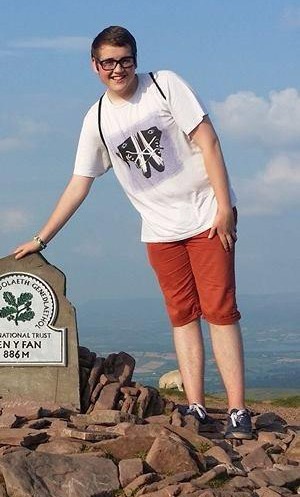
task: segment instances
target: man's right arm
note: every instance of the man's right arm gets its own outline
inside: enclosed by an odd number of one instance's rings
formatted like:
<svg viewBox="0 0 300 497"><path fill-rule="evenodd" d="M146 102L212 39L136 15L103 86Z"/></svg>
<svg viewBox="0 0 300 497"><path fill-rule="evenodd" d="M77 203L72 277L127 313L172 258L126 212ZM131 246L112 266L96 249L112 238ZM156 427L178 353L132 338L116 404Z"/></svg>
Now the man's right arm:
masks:
<svg viewBox="0 0 300 497"><path fill-rule="evenodd" d="M70 181L65 189L49 219L37 235L46 245L67 222L79 207L88 194L94 178L85 176L73 175ZM16 248L14 252L16 259L20 259L30 253L38 252L41 248L41 245L36 240L32 240Z"/></svg>

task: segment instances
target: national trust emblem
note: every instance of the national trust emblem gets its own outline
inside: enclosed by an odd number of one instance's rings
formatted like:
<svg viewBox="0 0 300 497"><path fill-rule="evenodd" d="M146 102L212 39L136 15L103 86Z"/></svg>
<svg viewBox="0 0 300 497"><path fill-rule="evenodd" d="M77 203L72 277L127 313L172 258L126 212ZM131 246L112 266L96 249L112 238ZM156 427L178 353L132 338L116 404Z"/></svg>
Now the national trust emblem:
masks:
<svg viewBox="0 0 300 497"><path fill-rule="evenodd" d="M29 365L56 365L66 366L66 330L53 327L57 313L57 299L55 294L48 283L35 275L23 272L13 272L0 275L0 365L22 366Z"/></svg>

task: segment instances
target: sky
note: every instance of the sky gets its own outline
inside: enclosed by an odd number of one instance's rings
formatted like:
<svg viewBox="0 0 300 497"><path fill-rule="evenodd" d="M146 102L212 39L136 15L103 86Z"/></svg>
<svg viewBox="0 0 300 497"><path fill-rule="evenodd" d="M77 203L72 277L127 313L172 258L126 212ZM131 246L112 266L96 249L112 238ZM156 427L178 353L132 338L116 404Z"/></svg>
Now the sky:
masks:
<svg viewBox="0 0 300 497"><path fill-rule="evenodd" d="M110 25L124 25L134 34L138 45L138 71L144 72L167 69L177 72L194 88L206 105L220 139L227 166L238 200L239 215L237 253L237 275L238 293L255 294L300 292L300 232L299 225L300 189L300 96L299 88L300 2L295 0L188 0L134 0L36 1L0 0L0 163L1 179L0 258L9 255L17 245L31 238L45 222L72 174L77 143L84 114L105 90L90 67L89 51L92 40L102 29ZM94 182L91 192L79 210L43 253L48 261L61 269L67 277L67 296L75 305L99 298L153 298L159 295L157 283L148 264L144 246L140 241L140 220L111 171Z"/></svg>

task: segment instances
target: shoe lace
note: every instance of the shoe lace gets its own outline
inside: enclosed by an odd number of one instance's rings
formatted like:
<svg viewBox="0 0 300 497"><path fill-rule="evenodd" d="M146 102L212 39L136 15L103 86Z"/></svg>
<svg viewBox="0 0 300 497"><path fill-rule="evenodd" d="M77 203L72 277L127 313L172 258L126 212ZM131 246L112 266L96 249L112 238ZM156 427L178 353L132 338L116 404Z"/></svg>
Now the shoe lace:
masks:
<svg viewBox="0 0 300 497"><path fill-rule="evenodd" d="M233 427L237 427L241 422L244 416L247 415L247 411L245 410L240 410L236 411L233 411L230 415L230 416L232 423Z"/></svg>
<svg viewBox="0 0 300 497"><path fill-rule="evenodd" d="M199 404L193 403L195 404L191 404L188 409L188 414L193 414L191 413L196 412L199 416L201 419L205 419L206 415L206 411L204 407Z"/></svg>

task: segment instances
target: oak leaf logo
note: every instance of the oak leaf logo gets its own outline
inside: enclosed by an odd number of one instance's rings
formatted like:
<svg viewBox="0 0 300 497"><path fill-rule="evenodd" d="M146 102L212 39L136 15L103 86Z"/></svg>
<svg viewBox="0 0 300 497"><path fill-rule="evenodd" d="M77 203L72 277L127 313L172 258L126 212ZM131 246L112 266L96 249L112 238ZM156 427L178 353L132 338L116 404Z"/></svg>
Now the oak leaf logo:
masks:
<svg viewBox="0 0 300 497"><path fill-rule="evenodd" d="M34 318L35 314L31 307L33 295L27 292L23 293L17 298L10 292L3 292L3 299L8 305L0 309L0 318L5 318L9 321L14 321L17 327L19 322L23 322L32 320Z"/></svg>

